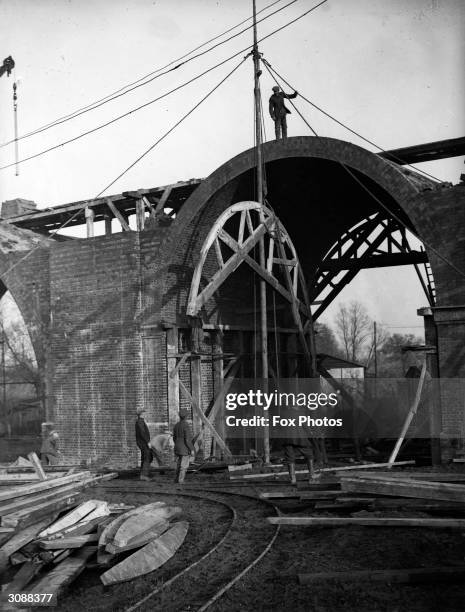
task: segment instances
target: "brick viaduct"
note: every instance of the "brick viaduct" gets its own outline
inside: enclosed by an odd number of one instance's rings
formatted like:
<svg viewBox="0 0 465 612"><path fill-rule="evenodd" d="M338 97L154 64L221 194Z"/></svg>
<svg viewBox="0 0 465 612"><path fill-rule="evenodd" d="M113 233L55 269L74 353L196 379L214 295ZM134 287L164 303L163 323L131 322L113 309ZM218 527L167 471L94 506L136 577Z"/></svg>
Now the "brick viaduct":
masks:
<svg viewBox="0 0 465 612"><path fill-rule="evenodd" d="M201 245L216 217L235 201L254 200L254 150L246 151L225 163L194 189L170 226L67 241L54 240L29 230L11 218L0 226L0 277L15 299L27 324L45 382L48 418L56 422L68 459L117 466L134 464L137 458L133 433L136 409L144 405L154 433L173 421L184 398L179 395L178 380L168 377L169 368L176 362L186 318L186 300ZM372 194L419 234L425 242L437 289L437 305L427 313L429 343L437 341L440 376L445 377L465 377L465 285L463 276L436 254L440 254L465 274L465 187L434 183L354 144L327 138L299 137L264 144L268 200L292 237L307 277L311 276L322 257L341 234L381 207ZM244 305L253 306L253 280L241 267L207 305L202 317L206 325L205 350L212 352L212 359L193 360L179 369L179 376L205 409L211 403L220 382L223 355L241 350L252 342L253 315L244 313ZM464 423L461 394L442 398L442 430L456 431ZM278 324L284 329L290 325L285 310L280 310ZM283 332L281 339L286 347L292 346L292 339ZM24 257L39 240L40 246Z"/></svg>

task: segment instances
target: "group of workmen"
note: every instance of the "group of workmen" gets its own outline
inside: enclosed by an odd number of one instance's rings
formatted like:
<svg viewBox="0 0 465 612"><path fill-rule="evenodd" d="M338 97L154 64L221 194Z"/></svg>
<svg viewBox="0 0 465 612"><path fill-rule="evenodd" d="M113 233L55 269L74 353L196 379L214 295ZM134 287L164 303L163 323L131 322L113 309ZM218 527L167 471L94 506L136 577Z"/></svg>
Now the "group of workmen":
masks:
<svg viewBox="0 0 465 612"><path fill-rule="evenodd" d="M187 421L188 411L184 409L179 410L179 422L174 426L172 434L167 428L163 432L151 438L148 426L143 416L145 409L141 408L138 412L135 427L136 441L141 453L141 463L140 480L150 481L150 466L154 459L158 467L163 467L163 453L173 450L176 457L176 469L174 482L180 484L184 482L186 473L190 462L190 457L194 455L195 451L193 438L190 427ZM288 468L291 485L296 483L295 465L297 456L305 458L309 473L309 481L316 477L314 468L313 449L311 441L302 428L295 428L292 435L281 442L285 462Z"/></svg>
<svg viewBox="0 0 465 612"><path fill-rule="evenodd" d="M189 464L190 457L194 455L194 445L191 430L186 420L188 415L188 411L182 408L179 413L179 421L174 427L172 432L168 429L153 437L150 436L149 428L143 417L145 409L141 408L138 412L135 427L136 441L141 453L141 466L140 479L150 481L150 467L153 460L160 468L163 464L163 453L173 450L177 460L176 466L175 483L183 484L185 477Z"/></svg>

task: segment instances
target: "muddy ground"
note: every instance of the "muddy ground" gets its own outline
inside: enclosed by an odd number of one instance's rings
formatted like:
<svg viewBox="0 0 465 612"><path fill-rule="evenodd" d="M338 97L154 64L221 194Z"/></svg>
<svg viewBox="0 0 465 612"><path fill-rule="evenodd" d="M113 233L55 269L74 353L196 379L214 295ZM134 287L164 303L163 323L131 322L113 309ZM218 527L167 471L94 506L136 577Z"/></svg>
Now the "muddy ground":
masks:
<svg viewBox="0 0 465 612"><path fill-rule="evenodd" d="M367 527L323 528L282 526L270 551L259 563L209 609L218 612L254 611L351 612L463 612L465 608L465 582L410 585L374 583L323 583L305 586L298 585L297 574L330 571L391 569L465 565L465 532L454 530L438 530L411 528L371 528ZM83 610L114 611L125 610L188 565L202 556L224 536L232 520L231 510L216 501L163 495L159 492L161 486L167 493L177 493L168 475L158 475L153 483L144 483L144 488L153 487L154 493L110 492L103 487L92 490L91 497L116 502L143 504L159 499L181 506L190 526L187 538L175 556L156 572L129 582L104 588L99 579L102 570L86 570L60 601L59 610L75 612ZM186 604L173 607L163 597L147 601L140 609L185 612L198 609L202 601L196 601L197 580L190 580L188 572L179 584L188 592ZM191 475L183 492L201 496L201 491L188 488L194 485L207 487L209 483L221 480L226 475L208 476ZM292 490L284 481L280 487L262 484L234 490L250 495L261 491ZM269 505L265 512L250 513L249 520L258 530L263 527L264 516L274 514L275 510ZM249 554L251 545L257 549L257 543L246 540L229 552L236 557ZM385 511L382 516L428 516L420 513ZM112 480L109 486L124 488L126 480ZM216 576L200 574L203 580L214 580ZM234 499L229 494L223 500L234 505ZM313 514L309 509L299 512L306 515ZM128 489L137 481L127 481ZM319 512L318 516L335 516Z"/></svg>

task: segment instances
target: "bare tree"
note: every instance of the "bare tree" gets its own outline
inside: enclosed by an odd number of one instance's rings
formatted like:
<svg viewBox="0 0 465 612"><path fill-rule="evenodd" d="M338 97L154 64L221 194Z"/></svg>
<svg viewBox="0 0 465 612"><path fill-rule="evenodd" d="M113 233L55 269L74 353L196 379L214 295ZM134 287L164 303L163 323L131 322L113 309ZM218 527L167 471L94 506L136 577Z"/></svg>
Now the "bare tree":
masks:
<svg viewBox="0 0 465 612"><path fill-rule="evenodd" d="M364 361L364 354L367 348L367 341L372 338L372 321L369 316L365 307L362 303L354 300L347 304L341 304L337 312L335 320L338 338L342 346L346 359L355 362Z"/></svg>

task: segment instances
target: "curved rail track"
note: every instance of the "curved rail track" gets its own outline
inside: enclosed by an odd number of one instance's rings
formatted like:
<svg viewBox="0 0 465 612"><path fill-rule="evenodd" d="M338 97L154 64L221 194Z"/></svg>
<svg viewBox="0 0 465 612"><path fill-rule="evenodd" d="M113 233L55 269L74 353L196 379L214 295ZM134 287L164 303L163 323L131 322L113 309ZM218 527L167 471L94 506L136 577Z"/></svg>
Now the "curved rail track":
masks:
<svg viewBox="0 0 465 612"><path fill-rule="evenodd" d="M158 494L165 496L176 496L214 502L228 508L232 517L229 527L219 541L198 559L146 594L133 604L123 609L127 612L162 610L166 612L205 612L262 559L271 548L279 532L279 526L272 526L263 519L270 514L270 508L277 512L271 504L247 494L228 491L216 491L206 490L193 492L167 491L166 488L144 487L137 483L125 483L124 487L115 487L113 483L109 483L101 488L110 493Z"/></svg>

